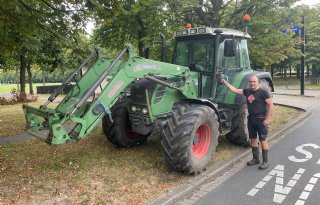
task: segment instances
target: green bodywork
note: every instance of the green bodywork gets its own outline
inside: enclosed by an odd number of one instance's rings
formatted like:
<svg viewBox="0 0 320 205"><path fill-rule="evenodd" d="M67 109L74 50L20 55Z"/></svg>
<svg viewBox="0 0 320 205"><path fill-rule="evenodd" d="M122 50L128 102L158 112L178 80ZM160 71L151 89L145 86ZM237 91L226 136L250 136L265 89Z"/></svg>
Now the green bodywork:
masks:
<svg viewBox="0 0 320 205"><path fill-rule="evenodd" d="M132 46L128 44L120 57L127 55L127 58L119 60L112 66L112 61L99 51L97 60L94 64L84 75L55 109L51 109L46 106L42 106L39 108L34 108L27 105L23 105L23 109L26 117L26 131L35 136L52 144L61 144L71 140L72 141L80 139L92 131L96 126L100 119L106 114L110 114L110 109L117 101L119 97L129 85L137 79L141 79L146 78L146 75L151 75L158 78L173 78L173 88L166 90L166 96L159 105L150 106L152 118L161 113L169 112L174 101L185 98L196 98L197 94L194 83L191 77L191 72L187 67L160 62L147 59L140 57ZM99 86L106 82L98 97L92 97L83 100L84 96L97 89L91 89L95 86L98 88L95 83L100 81ZM174 78L179 79L179 83L176 83ZM84 102L79 104L80 101Z"/></svg>

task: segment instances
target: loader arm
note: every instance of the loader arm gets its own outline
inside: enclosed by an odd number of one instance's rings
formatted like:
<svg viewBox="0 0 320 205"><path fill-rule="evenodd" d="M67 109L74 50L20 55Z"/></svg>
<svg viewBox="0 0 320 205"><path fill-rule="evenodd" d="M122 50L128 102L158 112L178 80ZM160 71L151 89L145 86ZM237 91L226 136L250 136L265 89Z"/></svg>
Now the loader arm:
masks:
<svg viewBox="0 0 320 205"><path fill-rule="evenodd" d="M23 109L26 117L26 131L50 144L61 144L70 141L75 141L85 137L94 129L104 115L108 114L111 120L111 116L110 109L117 101L122 92L137 79L147 79L170 88L179 90L186 98L196 98L196 93L194 89L194 83L190 75L190 70L186 67L155 61L139 57L132 45L127 44L114 60L107 59L105 55L97 51L98 58L94 65L91 67L55 109L49 108L46 106L57 97L57 92L50 96L47 103L43 106L36 108L27 105L23 105ZM166 82L166 79L171 77L176 76L183 80L177 83ZM92 97L94 93L99 87L102 87L99 97ZM65 81L61 86L66 85ZM70 76L67 81L70 81Z"/></svg>

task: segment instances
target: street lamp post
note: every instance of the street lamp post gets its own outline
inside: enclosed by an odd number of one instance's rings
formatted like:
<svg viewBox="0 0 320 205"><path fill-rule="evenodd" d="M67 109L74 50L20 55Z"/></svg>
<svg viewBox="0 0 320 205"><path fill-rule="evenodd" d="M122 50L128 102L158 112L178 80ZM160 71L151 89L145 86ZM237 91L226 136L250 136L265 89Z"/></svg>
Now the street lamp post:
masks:
<svg viewBox="0 0 320 205"><path fill-rule="evenodd" d="M300 85L301 91L301 95L304 95L305 81L305 56L304 58L305 50L305 30L304 25L305 21L304 16L302 16L302 20L301 33L301 37L302 41L301 46L301 54L302 52L301 61L301 87Z"/></svg>

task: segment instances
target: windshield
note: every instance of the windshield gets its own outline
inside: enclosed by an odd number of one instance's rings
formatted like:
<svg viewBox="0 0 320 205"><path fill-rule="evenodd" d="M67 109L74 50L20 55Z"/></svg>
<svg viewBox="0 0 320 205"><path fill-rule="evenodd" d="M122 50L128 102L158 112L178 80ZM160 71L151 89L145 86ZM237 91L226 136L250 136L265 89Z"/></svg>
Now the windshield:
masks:
<svg viewBox="0 0 320 205"><path fill-rule="evenodd" d="M194 65L197 70L201 71L205 71L209 72L213 71L214 59L214 39L212 38L207 38L205 39L191 39L181 40L177 42L173 58L173 63L178 65L187 66Z"/></svg>

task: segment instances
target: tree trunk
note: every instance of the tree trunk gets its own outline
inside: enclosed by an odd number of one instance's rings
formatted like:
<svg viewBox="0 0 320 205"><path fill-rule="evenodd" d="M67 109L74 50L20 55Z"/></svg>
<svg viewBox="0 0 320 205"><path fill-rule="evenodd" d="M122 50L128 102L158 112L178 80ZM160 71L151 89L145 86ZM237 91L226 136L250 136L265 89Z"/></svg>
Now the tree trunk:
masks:
<svg viewBox="0 0 320 205"><path fill-rule="evenodd" d="M300 79L300 65L298 63L296 67L297 71L297 79Z"/></svg>
<svg viewBox="0 0 320 205"><path fill-rule="evenodd" d="M311 80L311 84L318 84L319 82L319 77L318 70L315 65L312 65L312 73Z"/></svg>
<svg viewBox="0 0 320 205"><path fill-rule="evenodd" d="M143 55L144 47L144 43L142 39L146 36L146 31L143 20L142 19L140 15L137 15L136 17L137 19L138 24L139 22L139 26L140 28L138 30L138 46L139 56L145 56Z"/></svg>
<svg viewBox="0 0 320 205"><path fill-rule="evenodd" d="M42 78L43 86L45 86L45 77L44 70L45 69L41 68L42 72Z"/></svg>
<svg viewBox="0 0 320 205"><path fill-rule="evenodd" d="M19 77L19 70L17 66L16 68L16 75L15 79L16 79L17 90L20 90L20 86ZM7 83L8 83L8 82L7 81Z"/></svg>
<svg viewBox="0 0 320 205"><path fill-rule="evenodd" d="M287 67L285 66L283 68L284 74L284 78L286 81L287 77Z"/></svg>
<svg viewBox="0 0 320 205"><path fill-rule="evenodd" d="M282 78L283 80L284 76L284 68L282 63L280 66L281 79Z"/></svg>
<svg viewBox="0 0 320 205"><path fill-rule="evenodd" d="M27 71L28 75L29 91L32 96L34 94L33 89L32 76L31 69L31 65L32 61L30 58L27 63Z"/></svg>
<svg viewBox="0 0 320 205"><path fill-rule="evenodd" d="M143 36L142 38L143 33L142 35L143 32L139 31L138 34L138 46L139 56L143 56L143 52L144 44L142 40Z"/></svg>
<svg viewBox="0 0 320 205"><path fill-rule="evenodd" d="M290 65L290 75L289 75L291 79L292 75L292 65Z"/></svg>
<svg viewBox="0 0 320 205"><path fill-rule="evenodd" d="M26 93L25 90L25 81L26 75L25 77L26 69L26 59L25 52L26 54L25 48L22 48L21 51L19 58L20 58L20 92L22 93Z"/></svg>

